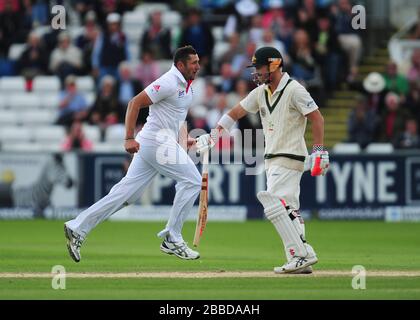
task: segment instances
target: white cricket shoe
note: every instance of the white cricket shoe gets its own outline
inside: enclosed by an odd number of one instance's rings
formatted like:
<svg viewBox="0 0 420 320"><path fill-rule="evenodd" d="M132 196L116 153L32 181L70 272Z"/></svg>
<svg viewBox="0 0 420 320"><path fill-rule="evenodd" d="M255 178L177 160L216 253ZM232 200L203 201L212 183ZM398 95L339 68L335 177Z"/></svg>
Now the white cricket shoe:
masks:
<svg viewBox="0 0 420 320"><path fill-rule="evenodd" d="M313 273L313 269L312 266L308 266L308 267L295 271L289 273L293 274L311 274Z"/></svg>
<svg viewBox="0 0 420 320"><path fill-rule="evenodd" d="M165 237L165 238L161 245L160 246L160 250L165 253L171 255L173 254L182 259L189 260L194 260L199 258L200 256L199 252L195 251L188 247L187 243L185 241L179 242L172 242L168 240L168 237Z"/></svg>
<svg viewBox="0 0 420 320"><path fill-rule="evenodd" d="M290 261L286 262L283 266L274 268L274 272L279 274L290 273L303 273L304 270L309 267L317 263L318 261L317 257L315 256L306 257L302 257L294 256Z"/></svg>
<svg viewBox="0 0 420 320"><path fill-rule="evenodd" d="M72 259L76 262L80 262L81 258L80 249L85 239L80 235L73 231L64 224L64 230L65 236L67 240L67 245L68 251Z"/></svg>

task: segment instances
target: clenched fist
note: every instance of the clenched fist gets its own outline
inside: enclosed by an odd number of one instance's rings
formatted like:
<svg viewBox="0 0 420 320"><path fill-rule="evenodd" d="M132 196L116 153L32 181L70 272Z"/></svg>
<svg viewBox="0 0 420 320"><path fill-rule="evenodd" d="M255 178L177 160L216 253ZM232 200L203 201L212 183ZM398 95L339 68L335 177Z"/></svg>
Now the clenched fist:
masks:
<svg viewBox="0 0 420 320"><path fill-rule="evenodd" d="M138 152L140 148L140 144L134 139L129 139L125 141L124 146L125 150L129 153L132 154Z"/></svg>

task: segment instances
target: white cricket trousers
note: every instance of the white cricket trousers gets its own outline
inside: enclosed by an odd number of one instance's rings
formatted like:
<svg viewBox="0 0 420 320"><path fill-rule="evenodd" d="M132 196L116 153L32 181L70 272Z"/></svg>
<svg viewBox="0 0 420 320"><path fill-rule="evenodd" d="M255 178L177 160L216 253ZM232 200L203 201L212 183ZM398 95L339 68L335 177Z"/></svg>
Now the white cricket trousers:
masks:
<svg viewBox="0 0 420 320"><path fill-rule="evenodd" d="M104 197L87 209L79 214L76 218L66 223L69 228L84 237L96 226L126 205L134 203L140 197L157 173L176 180L176 193L168 222L163 230L157 235L164 238L168 233L172 241L184 241L181 234L183 225L201 189L201 176L192 160L181 146L173 138L145 139L137 136L136 140L140 143L140 150L135 154L125 177L111 189L109 193ZM165 141L156 141L160 139Z"/></svg>

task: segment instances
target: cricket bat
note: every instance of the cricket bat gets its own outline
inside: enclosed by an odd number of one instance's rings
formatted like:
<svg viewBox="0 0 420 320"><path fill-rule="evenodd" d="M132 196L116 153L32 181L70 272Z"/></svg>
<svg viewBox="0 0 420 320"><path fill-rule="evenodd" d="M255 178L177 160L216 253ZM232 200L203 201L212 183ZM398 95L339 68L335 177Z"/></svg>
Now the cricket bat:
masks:
<svg viewBox="0 0 420 320"><path fill-rule="evenodd" d="M202 181L199 202L198 216L197 220L195 233L194 237L193 244L196 248L198 246L202 235L207 223L208 207L208 169L209 155L209 151L203 152L202 167Z"/></svg>

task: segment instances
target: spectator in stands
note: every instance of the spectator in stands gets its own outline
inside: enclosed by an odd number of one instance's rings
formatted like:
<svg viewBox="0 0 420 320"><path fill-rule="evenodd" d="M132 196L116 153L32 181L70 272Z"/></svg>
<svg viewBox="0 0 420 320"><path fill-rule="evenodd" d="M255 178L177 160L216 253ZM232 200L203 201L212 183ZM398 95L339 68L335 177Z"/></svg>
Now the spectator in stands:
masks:
<svg viewBox="0 0 420 320"><path fill-rule="evenodd" d="M239 79L236 83L234 91L229 93L226 98L227 102L227 107L230 109L234 107L238 102L239 101L241 101L246 97L250 90L249 89L249 84L246 80L242 79Z"/></svg>
<svg viewBox="0 0 420 320"><path fill-rule="evenodd" d="M330 19L326 16L321 16L318 20L318 30L319 30L315 36L315 50L322 68L322 72L323 82L327 91L333 92L339 82L339 75L341 51L337 35L331 25Z"/></svg>
<svg viewBox="0 0 420 320"><path fill-rule="evenodd" d="M37 26L44 25L48 24L49 20L49 1L47 0L39 0L35 1L31 0L23 0L24 3L26 11L26 15L28 15L28 25L29 29L30 29Z"/></svg>
<svg viewBox="0 0 420 320"><path fill-rule="evenodd" d="M116 13L121 14L118 10L118 2L120 2L121 1L113 0L96 0L95 3L95 12L97 13L98 17L98 22L102 29L106 29L109 25L108 17L112 14Z"/></svg>
<svg viewBox="0 0 420 320"><path fill-rule="evenodd" d="M348 141L354 143L358 143L363 150L368 144L372 142L375 134L378 123L377 115L373 110L369 109L366 98L364 97L359 97L356 105L349 117L348 124Z"/></svg>
<svg viewBox="0 0 420 320"><path fill-rule="evenodd" d="M241 79L236 82L235 91L228 94L226 100L227 105L227 109L233 108L237 103L245 98L248 94L250 90L250 83L243 79ZM253 129L262 128L259 113L253 114L255 113L247 113L247 115L238 121L238 127L242 132L246 129ZM255 135L253 135L253 144L255 141Z"/></svg>
<svg viewBox="0 0 420 320"><path fill-rule="evenodd" d="M202 23L201 12L198 8L192 8L187 12L186 22L182 30L180 38L179 46L192 45L195 49L197 53L200 58L200 62L201 68L202 73L207 75L212 73L211 67L214 43L214 38L210 29L208 25L203 22Z"/></svg>
<svg viewBox="0 0 420 320"><path fill-rule="evenodd" d="M232 33L229 39L229 46L225 53L221 56L220 61L219 60L220 65L226 62L228 63L232 63L234 56L241 53L240 36L238 33Z"/></svg>
<svg viewBox="0 0 420 320"><path fill-rule="evenodd" d="M61 150L66 151L78 150L87 151L92 151L93 145L91 141L85 137L83 130L82 123L79 121L74 121L64 141L61 146Z"/></svg>
<svg viewBox="0 0 420 320"><path fill-rule="evenodd" d="M407 113L404 109L400 108L400 98L397 94L393 92L389 92L385 98L386 109L383 113L380 121L379 136L379 141L386 142L394 142L395 140L401 133L404 130L405 122L408 117Z"/></svg>
<svg viewBox="0 0 420 320"><path fill-rule="evenodd" d="M99 81L106 75L110 75L115 78L118 78L118 67L121 62L126 61L130 59L128 38L126 36L121 30L120 19L121 21L120 15L116 13L112 13L107 16L107 29L96 38L92 56L92 66L94 70L94 74L99 77Z"/></svg>
<svg viewBox="0 0 420 320"><path fill-rule="evenodd" d="M16 43L23 42L26 38L22 29L22 19L24 11L19 0L11 0L9 1L4 1L0 7L0 57L7 57L8 55L9 49L12 43Z"/></svg>
<svg viewBox="0 0 420 320"><path fill-rule="evenodd" d="M368 74L368 75L363 81L363 88L362 93L366 96L368 108L378 115L381 115L385 106L385 97L387 93L385 89L385 81L383 77L379 72L373 72Z"/></svg>
<svg viewBox="0 0 420 320"><path fill-rule="evenodd" d="M150 14L149 20L150 26L143 34L140 41L140 52L144 52L147 51L151 53L155 60L167 59L171 59L172 55L171 50L171 33L169 29L163 28L161 19L162 15L160 11L157 11Z"/></svg>
<svg viewBox="0 0 420 320"><path fill-rule="evenodd" d="M417 13L418 19L417 17L417 22L412 28L409 33L409 38L413 40L419 40L420 38L420 6L418 9L418 15Z"/></svg>
<svg viewBox="0 0 420 320"><path fill-rule="evenodd" d="M411 66L408 72L407 77L409 81L419 81L420 79L420 49L415 49L412 54L411 62Z"/></svg>
<svg viewBox="0 0 420 320"><path fill-rule="evenodd" d="M317 71L317 62L314 50L311 46L309 35L304 29L300 29L295 32L293 45L290 53L293 63L291 72L292 76L296 78L300 82L304 83L307 88L318 88L322 86L321 80Z"/></svg>
<svg viewBox="0 0 420 320"><path fill-rule="evenodd" d="M420 81L415 81L417 82L410 82L410 87L408 95L406 97L404 104L404 108L409 111L412 117L416 119L417 119L420 125Z"/></svg>
<svg viewBox="0 0 420 320"><path fill-rule="evenodd" d="M206 107L202 105L198 105L193 108L190 108L189 111L186 121L187 121L187 126L190 130L195 129L201 129L206 132L209 132L210 130L207 120L208 111Z"/></svg>
<svg viewBox="0 0 420 320"><path fill-rule="evenodd" d="M315 0L304 0L302 6L298 9L297 22L297 28L305 30L309 35L311 40L314 41L316 38L318 31L318 24L317 22L318 18L318 14L316 6Z"/></svg>
<svg viewBox="0 0 420 320"><path fill-rule="evenodd" d="M92 71L92 66L91 59L95 42L97 37L99 34L100 30L96 22L96 13L93 11L89 11L85 16L85 22L83 30L83 33L78 36L76 40L76 44L78 48L82 51L83 61L83 74L90 74Z"/></svg>
<svg viewBox="0 0 420 320"><path fill-rule="evenodd" d="M203 105L207 107L209 111L210 110L214 108L215 108L218 100L218 95L216 87L211 81L207 81L205 85L205 92L203 101Z"/></svg>
<svg viewBox="0 0 420 320"><path fill-rule="evenodd" d="M81 21L86 21L86 15L90 12L94 12L95 8L95 0L71 0L73 8L79 15Z"/></svg>
<svg viewBox="0 0 420 320"><path fill-rule="evenodd" d="M405 131L399 135L394 144L395 147L401 149L419 149L420 147L420 137L418 131L418 123L413 119L408 119L405 123Z"/></svg>
<svg viewBox="0 0 420 320"><path fill-rule="evenodd" d="M54 49L51 55L49 69L50 67L51 72L59 77L63 84L66 77L71 74L79 74L83 65L82 58L82 53L80 49L75 46L71 44L71 39L69 34L63 31L58 37L58 47Z"/></svg>
<svg viewBox="0 0 420 320"><path fill-rule="evenodd" d="M132 72L128 63L126 62L122 62L119 67L119 80L117 83L116 88L118 96L119 103L123 106L127 106L129 101L136 95L142 91L143 87L139 81L132 78Z"/></svg>
<svg viewBox="0 0 420 320"><path fill-rule="evenodd" d="M217 125L217 123L222 116L229 111L228 107L227 106L227 94L225 93L220 93L218 96L217 102L215 106L211 109L209 109L207 116L207 121L210 128L215 128Z"/></svg>
<svg viewBox="0 0 420 320"><path fill-rule="evenodd" d="M401 74L398 73L397 63L390 61L387 66L386 71L387 72L383 75L385 80L387 90L395 92L401 96L402 97L407 94L409 89L408 84L407 78Z"/></svg>
<svg viewBox="0 0 420 320"><path fill-rule="evenodd" d="M224 34L226 38L230 38L235 32L240 34L248 31L251 25L251 21L252 17L256 15L259 9L257 5L254 0L239 0L234 4L233 9L233 13L229 15L224 28Z"/></svg>
<svg viewBox="0 0 420 320"><path fill-rule="evenodd" d="M41 75L47 73L48 65L48 55L46 50L43 45L39 36L35 32L31 32L28 36L28 39L26 48L21 55L17 62L16 67L18 73L23 76L27 78L32 78L37 75Z"/></svg>
<svg viewBox="0 0 420 320"><path fill-rule="evenodd" d="M260 43L262 40L264 29L262 26L262 16L258 14L257 14L252 17L251 22L251 26L249 32L249 38L248 40L255 43Z"/></svg>
<svg viewBox="0 0 420 320"><path fill-rule="evenodd" d="M358 73L358 66L361 55L362 49L362 42L357 30L352 27L352 18L353 20L352 5L350 0L339 0L338 5L338 9L334 4L332 7L332 13L334 14L336 31L338 35L338 39L342 48L346 52L348 59L349 71L347 81L352 82L354 81L356 76Z"/></svg>
<svg viewBox="0 0 420 320"><path fill-rule="evenodd" d="M103 141L105 134L106 128L111 125L116 124L123 121L123 111L118 99L115 88L115 79L111 76L107 75L102 78L100 86L100 90L97 96L94 104L90 111L89 117L90 123L94 125L98 125L101 131L101 138Z"/></svg>
<svg viewBox="0 0 420 320"><path fill-rule="evenodd" d="M69 129L74 121L82 121L87 118L88 111L88 107L87 102L85 98L82 94L77 91L76 80L75 76L70 75L65 78L65 90L60 93L59 102L59 114L56 123L60 125L64 125Z"/></svg>
<svg viewBox="0 0 420 320"><path fill-rule="evenodd" d="M140 81L144 88L146 87L154 81L160 76L161 72L158 64L155 60L153 56L152 52L147 49L141 52L141 58L140 62L135 71L135 78Z"/></svg>
<svg viewBox="0 0 420 320"><path fill-rule="evenodd" d="M290 59L288 55L284 44L280 41L274 38L274 34L272 30L270 28L266 28L263 33L262 42L258 43L257 44L257 48L263 47L267 46L277 48L275 49L279 50L283 57L285 65L286 64L288 64Z"/></svg>
<svg viewBox="0 0 420 320"><path fill-rule="evenodd" d="M246 67L249 66L253 56L256 50L256 44L252 42L248 42L246 46L245 52L235 55L232 62L232 69L234 76L235 77L247 80L247 81L251 81L251 74L250 69Z"/></svg>
<svg viewBox="0 0 420 320"><path fill-rule="evenodd" d="M232 67L230 63L223 63L221 67L220 74L222 78L219 89L219 91L227 93L233 90L235 83L235 76L232 70Z"/></svg>

